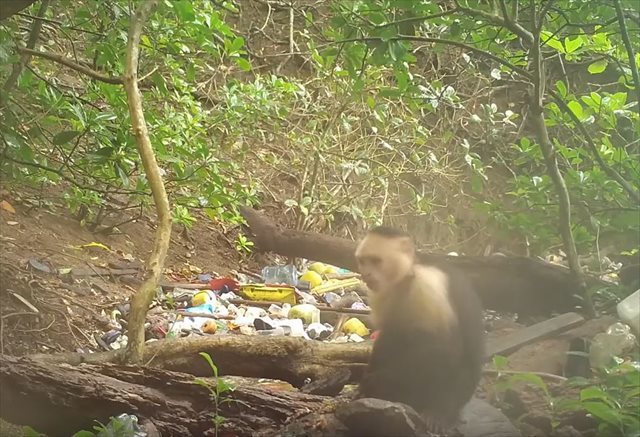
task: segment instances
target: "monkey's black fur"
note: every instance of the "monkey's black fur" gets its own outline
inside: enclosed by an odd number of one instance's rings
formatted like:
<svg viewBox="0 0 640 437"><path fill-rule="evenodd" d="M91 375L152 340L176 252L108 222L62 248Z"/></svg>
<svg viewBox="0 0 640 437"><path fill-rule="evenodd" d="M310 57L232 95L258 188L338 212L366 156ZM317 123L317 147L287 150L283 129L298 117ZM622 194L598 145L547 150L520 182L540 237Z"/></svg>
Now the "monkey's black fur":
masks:
<svg viewBox="0 0 640 437"><path fill-rule="evenodd" d="M447 427L455 424L463 407L471 398L480 380L484 361L484 329L481 303L468 280L462 273L450 268L442 269L449 280L448 295L459 322L450 335L446 334L443 326L442 333L434 333L427 330L401 328L407 324L399 323L397 328L392 325L381 330L375 341L367 369L359 387L357 398L370 397L408 404L438 426ZM403 299L407 290L398 290L397 299ZM400 319L404 314L396 314Z"/></svg>

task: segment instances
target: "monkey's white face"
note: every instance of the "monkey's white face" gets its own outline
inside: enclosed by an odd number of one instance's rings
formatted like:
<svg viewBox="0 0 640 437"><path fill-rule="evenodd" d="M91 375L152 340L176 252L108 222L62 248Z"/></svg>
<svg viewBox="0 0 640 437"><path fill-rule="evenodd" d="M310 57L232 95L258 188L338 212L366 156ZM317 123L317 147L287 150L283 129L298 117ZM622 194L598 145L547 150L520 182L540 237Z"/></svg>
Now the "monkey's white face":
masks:
<svg viewBox="0 0 640 437"><path fill-rule="evenodd" d="M370 290L376 293L391 290L410 272L414 262L414 251L411 242L403 238L389 238L374 234L370 234L363 239L358 246L355 254L362 279Z"/></svg>

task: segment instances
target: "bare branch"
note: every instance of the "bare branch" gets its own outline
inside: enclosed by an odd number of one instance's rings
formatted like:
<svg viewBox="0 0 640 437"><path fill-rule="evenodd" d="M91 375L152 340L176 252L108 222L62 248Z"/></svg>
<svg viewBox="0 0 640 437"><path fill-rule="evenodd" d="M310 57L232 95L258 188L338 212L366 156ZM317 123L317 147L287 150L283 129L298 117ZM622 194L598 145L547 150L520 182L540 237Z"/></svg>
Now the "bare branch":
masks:
<svg viewBox="0 0 640 437"><path fill-rule="evenodd" d="M21 53L39 57L53 61L68 67L74 70L84 74L92 78L106 83L122 85L124 82L122 78L117 76L111 76L103 74L92 69L79 64L64 56L57 54L23 48L17 49Z"/></svg>
<svg viewBox="0 0 640 437"><path fill-rule="evenodd" d="M594 308L586 289L586 281L579 260L571 225L571 205L569 192L562 174L558 166L555 148L550 138L544 117L544 107L543 102L545 90L545 73L541 49L540 32L545 17L541 15L533 35L534 39L530 52L532 60L534 93L530 100L530 111L535 128L537 139L544 158L548 173L553 182L559 202L559 225L564 247L567 253L569 267L584 294L587 309L593 316Z"/></svg>
<svg viewBox="0 0 640 437"><path fill-rule="evenodd" d="M540 13L538 19L539 17L538 23L534 24L536 25L536 32L540 31L541 30L545 20L547 14L554 3L554 0L547 0L546 4L543 7Z"/></svg>
<svg viewBox="0 0 640 437"><path fill-rule="evenodd" d="M467 14L484 19L495 25L504 27L508 29L523 40L525 44L530 46L533 42L533 37L532 33L517 22L507 16L503 17L481 10L461 6L457 0L455 2L455 3L458 10Z"/></svg>

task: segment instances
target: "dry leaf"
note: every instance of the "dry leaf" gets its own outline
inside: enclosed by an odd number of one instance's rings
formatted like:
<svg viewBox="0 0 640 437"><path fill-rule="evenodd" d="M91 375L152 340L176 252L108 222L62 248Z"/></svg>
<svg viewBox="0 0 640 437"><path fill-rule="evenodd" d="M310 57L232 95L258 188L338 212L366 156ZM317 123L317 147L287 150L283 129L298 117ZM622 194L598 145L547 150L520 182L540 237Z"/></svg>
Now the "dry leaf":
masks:
<svg viewBox="0 0 640 437"><path fill-rule="evenodd" d="M2 200L0 203L0 208L10 213L15 214L16 212L14 208L10 203L5 200Z"/></svg>

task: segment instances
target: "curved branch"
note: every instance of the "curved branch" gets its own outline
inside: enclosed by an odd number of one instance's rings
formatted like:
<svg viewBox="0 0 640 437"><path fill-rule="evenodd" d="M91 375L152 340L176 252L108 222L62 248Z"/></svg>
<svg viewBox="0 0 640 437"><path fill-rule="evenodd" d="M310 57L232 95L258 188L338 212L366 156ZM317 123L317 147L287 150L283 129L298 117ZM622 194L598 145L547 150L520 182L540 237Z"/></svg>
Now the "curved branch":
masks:
<svg viewBox="0 0 640 437"><path fill-rule="evenodd" d="M534 39L532 33L526 29L520 24L512 19L505 13L504 17L499 16L485 11L461 6L458 1L454 1L457 9L470 15L484 19L493 24L508 29L523 40L528 45L533 44Z"/></svg>
<svg viewBox="0 0 640 437"><path fill-rule="evenodd" d="M23 54L39 57L53 61L68 67L74 70L87 75L92 78L106 83L123 85L124 83L123 78L116 76L111 76L103 74L92 69L79 64L62 55L25 48L18 48L18 51Z"/></svg>
<svg viewBox="0 0 640 437"><path fill-rule="evenodd" d="M34 49L39 38L42 27L42 22L39 18L43 17L49 6L50 0L43 0L38 11L37 16L34 20L26 46L27 49ZM27 53L23 53L19 61L14 64L12 71L3 88L5 92L9 92L15 86L22 71L29 61L31 56Z"/></svg>
<svg viewBox="0 0 640 437"><path fill-rule="evenodd" d="M138 87L138 81L137 72L139 60L139 44L143 28L157 0L143 0L132 19L129 31L124 79L124 84L127 95L133 133L149 185L153 196L157 214L158 224L154 241L154 246L148 261L144 280L131 302L131 310L128 321L129 331L129 339L126 352L126 360L131 363L142 363L144 348L144 324L147 311L156 291L162 272L169 246L171 231L171 218L169 201L148 133L143 111L140 91Z"/></svg>

